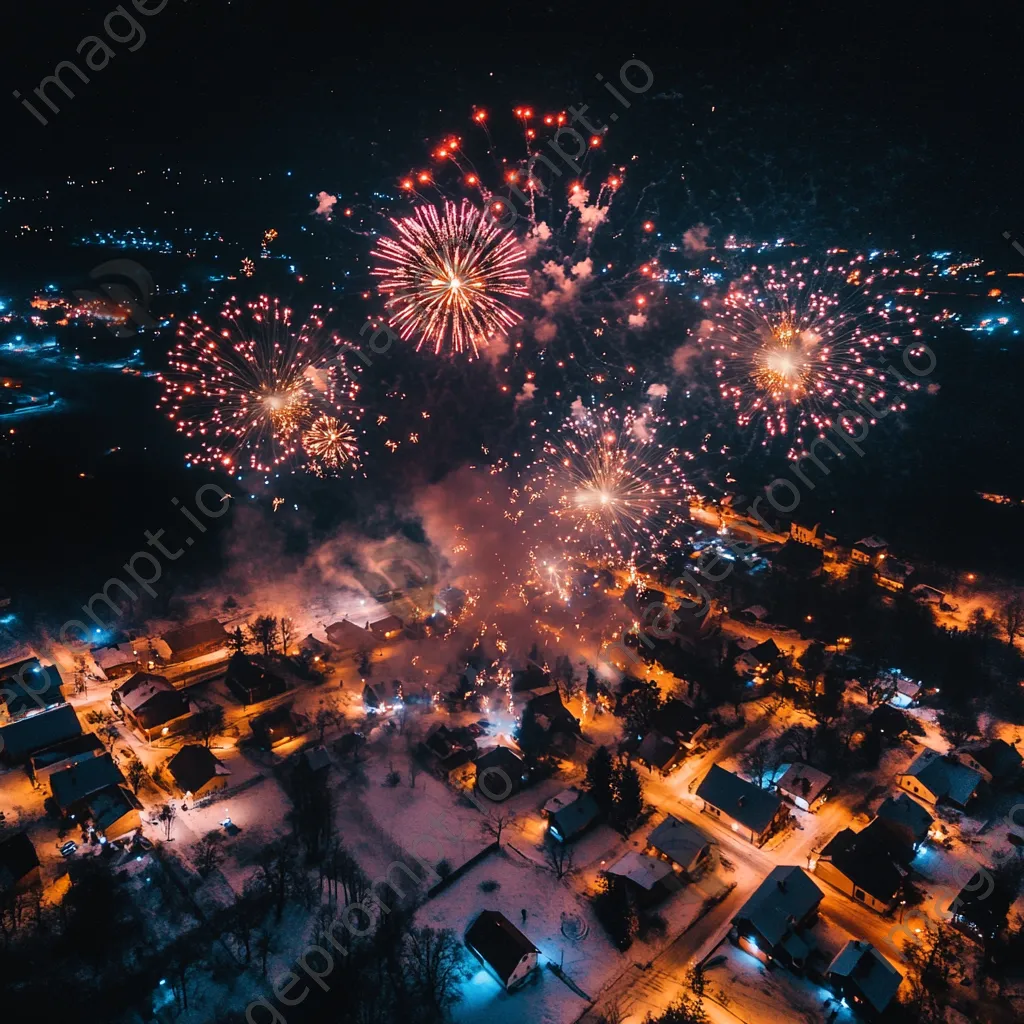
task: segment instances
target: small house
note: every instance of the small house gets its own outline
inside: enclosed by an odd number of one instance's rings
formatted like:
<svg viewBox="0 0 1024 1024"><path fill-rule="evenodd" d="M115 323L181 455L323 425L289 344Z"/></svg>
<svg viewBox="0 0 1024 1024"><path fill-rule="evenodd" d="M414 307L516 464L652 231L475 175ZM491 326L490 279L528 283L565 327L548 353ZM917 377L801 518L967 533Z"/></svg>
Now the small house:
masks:
<svg viewBox="0 0 1024 1024"><path fill-rule="evenodd" d="M227 647L228 636L220 622L212 617L163 634L162 639L169 650L169 661L173 663L184 662Z"/></svg>
<svg viewBox="0 0 1024 1024"><path fill-rule="evenodd" d="M91 820L97 833L109 840L116 840L141 828L142 822L140 812L142 804L124 786L110 785L92 794L86 801L86 809L81 818Z"/></svg>
<svg viewBox="0 0 1024 1024"><path fill-rule="evenodd" d="M290 706L281 706L251 719L250 726L254 739L262 749L269 750L274 746L293 738L304 732L307 726L305 720L293 712Z"/></svg>
<svg viewBox="0 0 1024 1024"><path fill-rule="evenodd" d="M802 810L811 812L815 811L827 800L831 790L831 776L812 767L801 763L792 763L776 783L776 789L779 794Z"/></svg>
<svg viewBox="0 0 1024 1024"><path fill-rule="evenodd" d="M526 703L523 713L524 723L530 720L538 726L545 737L548 745L560 748L570 754L575 748L575 743L581 734L580 723L563 704L557 687L533 697Z"/></svg>
<svg viewBox="0 0 1024 1024"><path fill-rule="evenodd" d="M898 786L918 798L932 804L946 802L958 808L965 808L976 795L983 781L983 774L965 766L953 755L945 757L930 749L925 749L917 756L905 772L898 773L895 778Z"/></svg>
<svg viewBox="0 0 1024 1024"><path fill-rule="evenodd" d="M589 792L580 792L575 799L548 813L548 831L552 838L559 842L568 843L580 835L595 823L600 818L600 809Z"/></svg>
<svg viewBox="0 0 1024 1024"><path fill-rule="evenodd" d="M883 558L874 571L874 580L877 585L892 592L899 592L905 589L907 581L914 572L913 566L908 563L892 558Z"/></svg>
<svg viewBox="0 0 1024 1024"><path fill-rule="evenodd" d="M74 815L79 805L94 793L108 786L125 784L125 779L109 753L89 759L53 773L50 777L51 792L55 803L63 815Z"/></svg>
<svg viewBox="0 0 1024 1024"><path fill-rule="evenodd" d="M1012 785L1019 779L1023 759L1016 747L999 738L990 742L973 744L961 748L955 754L962 765L980 773L986 782L998 786Z"/></svg>
<svg viewBox="0 0 1024 1024"><path fill-rule="evenodd" d="M993 938L1006 922L1009 911L1016 899L1017 893L1013 887L997 882L990 870L981 869L973 875L958 895L947 907L947 913L951 915L950 922L974 941L983 943Z"/></svg>
<svg viewBox="0 0 1024 1024"><path fill-rule="evenodd" d="M880 830L888 831L896 841L915 854L927 838L935 821L923 805L912 799L904 792L897 797L888 797L879 807L872 825L877 825Z"/></svg>
<svg viewBox="0 0 1024 1024"><path fill-rule="evenodd" d="M216 791L226 788L231 771L207 748L196 744L185 744L169 761L167 767L179 791L185 799L198 800Z"/></svg>
<svg viewBox="0 0 1024 1024"><path fill-rule="evenodd" d="M781 800L776 794L763 789L716 765L712 765L697 789L696 794L703 802L703 811L723 822L758 846L763 844L787 814Z"/></svg>
<svg viewBox="0 0 1024 1024"><path fill-rule="evenodd" d="M245 706L261 702L284 693L289 688L283 679L263 666L257 659L236 651L229 660L225 679L226 687L236 699Z"/></svg>
<svg viewBox="0 0 1024 1024"><path fill-rule="evenodd" d="M162 676L139 672L130 676L112 692L113 703L122 713L125 721L149 741L156 737L178 734L188 729L192 718L192 709L183 692L176 689Z"/></svg>
<svg viewBox="0 0 1024 1024"><path fill-rule="evenodd" d="M327 626L325 631L328 641L341 655L359 655L373 650L377 645L377 639L369 630L359 626L347 619L343 619Z"/></svg>
<svg viewBox="0 0 1024 1024"><path fill-rule="evenodd" d="M398 639L402 634L404 626L402 621L397 615L389 615L368 624L368 629L379 642L390 642Z"/></svg>
<svg viewBox="0 0 1024 1024"><path fill-rule="evenodd" d="M808 874L797 866L779 866L774 868L733 919L733 939L739 947L763 963L774 961L798 971L803 970L813 946L803 938L802 932L814 923L823 894Z"/></svg>
<svg viewBox="0 0 1024 1024"><path fill-rule="evenodd" d="M634 851L629 851L604 870L605 874L623 878L640 906L649 907L659 902L680 886L670 864L663 860Z"/></svg>
<svg viewBox="0 0 1024 1024"><path fill-rule="evenodd" d="M851 550L850 559L854 564L873 565L878 565L885 557L888 550L888 542L879 536L872 535L863 538L854 544Z"/></svg>
<svg viewBox="0 0 1024 1024"><path fill-rule="evenodd" d="M131 674L143 668L143 664L134 642L129 642L93 648L91 652L93 660L106 679L112 681Z"/></svg>
<svg viewBox="0 0 1024 1024"><path fill-rule="evenodd" d="M842 949L833 960L825 972L826 983L839 998L845 1000L856 1012L869 1021L878 1020L893 1001L902 982L902 976L873 945L852 939Z"/></svg>
<svg viewBox="0 0 1024 1024"><path fill-rule="evenodd" d="M874 733L884 745L895 745L910 733L910 721L905 713L890 704L881 704L870 714L866 727L867 731Z"/></svg>
<svg viewBox="0 0 1024 1024"><path fill-rule="evenodd" d="M646 853L663 859L672 865L674 870L691 878L710 857L710 842L697 828L668 814L665 820L648 835Z"/></svg>
<svg viewBox="0 0 1024 1024"><path fill-rule="evenodd" d="M666 776L679 765L685 756L686 751L677 739L668 737L656 730L651 730L643 738L632 758L651 772Z"/></svg>
<svg viewBox="0 0 1024 1024"><path fill-rule="evenodd" d="M537 965L539 949L500 912L487 910L479 915L467 931L465 939L467 947L497 979L506 991L511 991L524 982Z"/></svg>
<svg viewBox="0 0 1024 1024"><path fill-rule="evenodd" d="M499 745L477 757L474 763L476 771L476 787L485 796L494 801L499 802L520 791L528 780L528 774L523 759L508 747Z"/></svg>
<svg viewBox="0 0 1024 1024"><path fill-rule="evenodd" d="M858 834L847 828L838 833L819 853L814 871L824 880L879 913L887 913L894 905L902 893L906 873L894 860L888 848L877 834L870 834L867 829Z"/></svg>

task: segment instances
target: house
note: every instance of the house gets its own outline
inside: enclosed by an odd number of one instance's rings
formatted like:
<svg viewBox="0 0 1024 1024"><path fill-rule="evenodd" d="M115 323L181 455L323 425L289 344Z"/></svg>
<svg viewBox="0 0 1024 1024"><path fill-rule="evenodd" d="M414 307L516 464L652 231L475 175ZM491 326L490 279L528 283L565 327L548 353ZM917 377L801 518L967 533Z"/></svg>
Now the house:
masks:
<svg viewBox="0 0 1024 1024"><path fill-rule="evenodd" d="M485 910L479 915L466 933L465 941L468 948L494 975L507 991L511 991L523 982L536 967L539 949L500 912Z"/></svg>
<svg viewBox="0 0 1024 1024"><path fill-rule="evenodd" d="M666 594L653 588L640 586L632 583L624 592L622 598L623 603L643 621L643 616L646 609L651 606L661 606L666 604Z"/></svg>
<svg viewBox="0 0 1024 1024"><path fill-rule="evenodd" d="M125 720L150 742L156 737L178 734L188 729L192 718L192 709L184 694L171 685L165 677L139 672L130 676L112 692L112 701L121 711Z"/></svg>
<svg viewBox="0 0 1024 1024"><path fill-rule="evenodd" d="M899 674L896 683L896 690L888 703L899 708L915 707L918 702L922 689L921 683Z"/></svg>
<svg viewBox="0 0 1024 1024"><path fill-rule="evenodd" d="M245 706L258 703L286 692L288 688L286 682L279 676L267 669L254 658L240 652L235 652L229 660L225 680L225 684L234 697Z"/></svg>
<svg viewBox="0 0 1024 1024"><path fill-rule="evenodd" d="M527 769L521 757L507 747L499 745L486 752L475 760L476 776L476 786L485 796L494 801L501 801L520 791L528 779Z"/></svg>
<svg viewBox="0 0 1024 1024"><path fill-rule="evenodd" d="M843 892L879 913L886 913L895 905L903 889L905 872L894 860L881 835L869 833L867 828L858 834L848 828L838 833L821 851L814 868L816 874Z"/></svg>
<svg viewBox="0 0 1024 1024"><path fill-rule="evenodd" d="M915 853L926 839L934 823L934 819L922 805L909 797L905 792L896 797L889 797L879 806L872 824L890 833L894 840Z"/></svg>
<svg viewBox="0 0 1024 1024"><path fill-rule="evenodd" d="M716 765L712 765L697 789L696 794L704 803L703 810L747 836L752 843L761 846L787 813L778 795L763 789Z"/></svg>
<svg viewBox="0 0 1024 1024"><path fill-rule="evenodd" d="M873 565L878 565L885 557L888 550L888 542L877 535L871 535L856 542L851 550L850 559L854 564Z"/></svg>
<svg viewBox="0 0 1024 1024"><path fill-rule="evenodd" d="M1018 780L1024 760L1015 745L1011 745L1000 739L989 742L972 744L958 749L956 755L961 764L981 774L987 783L998 785L1010 785Z"/></svg>
<svg viewBox="0 0 1024 1024"><path fill-rule="evenodd" d="M946 802L963 809L973 799L983 781L982 773L961 764L954 755L945 757L930 749L925 749L917 756L905 772L896 775L896 785L927 803Z"/></svg>
<svg viewBox="0 0 1024 1024"><path fill-rule="evenodd" d="M212 618L194 623L163 635L162 639L169 649L169 661L174 663L187 661L226 647L228 636L220 622Z"/></svg>
<svg viewBox="0 0 1024 1024"><path fill-rule="evenodd" d="M52 665L45 666L35 657L16 662L0 668L0 700L5 706L8 718L12 721L65 703L62 687L62 681L57 667Z"/></svg>
<svg viewBox="0 0 1024 1024"><path fill-rule="evenodd" d="M472 789L476 782L477 769L473 759L474 755L472 751L461 749L453 751L448 757L437 759L434 764L434 773L443 781L456 788Z"/></svg>
<svg viewBox="0 0 1024 1024"><path fill-rule="evenodd" d="M327 626L325 631L329 642L343 655L357 655L369 652L377 646L377 641L372 633L347 619L343 619Z"/></svg>
<svg viewBox="0 0 1024 1024"><path fill-rule="evenodd" d="M429 734L421 745L421 751L431 763L432 770L438 777L452 785L472 788L476 778L476 767L473 760L477 752L475 737L466 729L450 729L442 723Z"/></svg>
<svg viewBox="0 0 1024 1024"><path fill-rule="evenodd" d="M662 860L634 851L629 851L604 870L605 874L624 878L640 906L647 907L659 902L680 886L671 865Z"/></svg>
<svg viewBox="0 0 1024 1024"><path fill-rule="evenodd" d="M169 761L167 767L184 799L198 800L218 790L226 788L231 771L207 748L196 744L185 744Z"/></svg>
<svg viewBox="0 0 1024 1024"><path fill-rule="evenodd" d="M112 681L130 674L143 668L143 663L133 641L129 642L93 648L91 652L93 660L106 679Z"/></svg>
<svg viewBox="0 0 1024 1024"><path fill-rule="evenodd" d="M546 689L551 686L551 680L550 673L545 671L539 666L531 662L524 668L514 670L511 685L512 693L518 693Z"/></svg>
<svg viewBox="0 0 1024 1024"><path fill-rule="evenodd" d="M125 784L125 779L109 753L88 759L56 772L50 778L51 791L55 803L64 816L75 816L79 806L93 794L109 786L119 786Z"/></svg>
<svg viewBox="0 0 1024 1024"><path fill-rule="evenodd" d="M874 577L876 584L893 592L899 592L905 589L906 583L914 571L913 565L892 558L883 558L875 570Z"/></svg>
<svg viewBox="0 0 1024 1024"><path fill-rule="evenodd" d="M794 541L788 541L775 551L765 549L764 553L768 558L773 571L786 576L803 579L810 578L820 574L824 563L824 557L821 549L803 545Z"/></svg>
<svg viewBox="0 0 1024 1024"><path fill-rule="evenodd" d="M36 715L28 716L0 728L0 757L8 764L25 762L33 754L81 734L82 729L74 709L71 705L63 704Z"/></svg>
<svg viewBox="0 0 1024 1024"><path fill-rule="evenodd" d="M18 832L0 841L0 900L41 885L40 865L34 846L25 832Z"/></svg>
<svg viewBox="0 0 1024 1024"><path fill-rule="evenodd" d="M388 642L396 640L401 636L404 626L402 621L397 615L390 615L368 624L368 629L379 642Z"/></svg>
<svg viewBox="0 0 1024 1024"><path fill-rule="evenodd" d="M781 658L782 653L773 639L769 638L739 655L734 662L734 666L739 675L766 678Z"/></svg>
<svg viewBox="0 0 1024 1024"><path fill-rule="evenodd" d="M634 760L650 771L666 776L683 760L686 752L678 740L665 736L657 730L651 730L646 734L633 755Z"/></svg>
<svg viewBox="0 0 1024 1024"><path fill-rule="evenodd" d="M86 809L81 818L91 820L96 831L107 839L114 840L140 829L142 824L140 812L141 804L129 791L122 786L113 785L104 788L91 795L86 802Z"/></svg>
<svg viewBox="0 0 1024 1024"><path fill-rule="evenodd" d="M307 727L306 721L294 712L291 707L286 705L277 708L255 717L249 722L254 739L262 749L269 750L274 746L301 734Z"/></svg>
<svg viewBox="0 0 1024 1024"><path fill-rule="evenodd" d="M734 942L763 963L773 960L799 971L805 966L811 948L800 933L814 922L823 893L805 871L796 866L779 866L774 868L733 919Z"/></svg>
<svg viewBox="0 0 1024 1024"><path fill-rule="evenodd" d="M864 1018L871 1021L878 1019L894 999L903 979L901 974L870 944L852 939L842 949L833 960L825 972L825 980L834 993L849 1004Z"/></svg>
<svg viewBox="0 0 1024 1024"><path fill-rule="evenodd" d="M737 618L741 621L743 621L750 625L758 625L768 620L768 611L764 606L758 605L752 605L738 613Z"/></svg>
<svg viewBox="0 0 1024 1024"><path fill-rule="evenodd" d="M648 835L645 853L663 858L676 870L690 878L710 857L710 842L698 829L668 814L665 820Z"/></svg>
<svg viewBox="0 0 1024 1024"><path fill-rule="evenodd" d="M29 774L37 784L54 773L80 761L99 756L106 752L103 744L99 737L90 732L78 735L33 754L29 761Z"/></svg>
<svg viewBox="0 0 1024 1024"><path fill-rule="evenodd" d="M776 783L777 792L803 810L813 812L828 799L831 789L831 776L824 773L810 766L798 762L792 763Z"/></svg>
<svg viewBox="0 0 1024 1024"><path fill-rule="evenodd" d="M589 792L580 792L576 798L558 809L548 813L548 833L558 842L570 842L596 822L600 816L599 807Z"/></svg>
<svg viewBox="0 0 1024 1024"><path fill-rule="evenodd" d="M1016 899L1017 894L1012 885L999 884L989 869L981 869L975 873L946 910L951 916L951 923L975 941L984 942L992 938L1005 925L1009 911Z"/></svg>
<svg viewBox="0 0 1024 1024"><path fill-rule="evenodd" d="M709 730L709 724L702 721L696 711L683 700L676 698L669 698L657 709L652 717L652 727L665 736L676 739L687 750L693 750L706 735Z"/></svg>
<svg viewBox="0 0 1024 1024"><path fill-rule="evenodd" d="M539 694L528 701L524 707L523 722L531 721L539 727L545 738L548 745L558 747L569 753L574 752L576 739L581 735L580 723L563 704L557 688L552 688L545 693Z"/></svg>
<svg viewBox="0 0 1024 1024"><path fill-rule="evenodd" d="M320 640L310 633L298 643L298 653L313 662L329 661L334 652L333 648L330 644Z"/></svg>
<svg viewBox="0 0 1024 1024"><path fill-rule="evenodd" d="M325 746L317 745L305 749L301 754L301 758L304 762L310 774L315 776L319 773L328 771L332 764L329 752Z"/></svg>
<svg viewBox="0 0 1024 1024"><path fill-rule="evenodd" d="M808 527L793 521L790 525L790 536L795 542L813 547L822 550L830 549L835 546L837 538L824 530L820 523L816 523L813 527Z"/></svg>

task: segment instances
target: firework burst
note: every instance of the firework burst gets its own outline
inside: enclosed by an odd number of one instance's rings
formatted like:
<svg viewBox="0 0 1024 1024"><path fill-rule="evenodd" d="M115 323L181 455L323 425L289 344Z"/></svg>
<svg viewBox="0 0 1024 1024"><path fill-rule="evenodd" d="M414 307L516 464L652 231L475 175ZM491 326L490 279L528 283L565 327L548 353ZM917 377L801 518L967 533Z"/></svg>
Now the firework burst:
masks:
<svg viewBox="0 0 1024 1024"><path fill-rule="evenodd" d="M350 424L344 422L333 416L321 413L302 435L302 445L308 457L310 471L316 475L321 476L347 466L353 466L358 462L359 452L356 433Z"/></svg>
<svg viewBox="0 0 1024 1024"><path fill-rule="evenodd" d="M521 316L502 300L527 295L526 253L511 232L505 231L465 199L459 206L446 202L441 210L433 206L419 206L412 217L392 221L398 237L381 239L372 254L378 263L373 272L379 279L391 320L403 339L417 338L417 350L427 344L438 354L447 346L455 355L470 351L474 357L492 338L506 333L519 322Z"/></svg>
<svg viewBox="0 0 1024 1024"><path fill-rule="evenodd" d="M848 263L816 267L807 258L782 267L755 268L734 283L715 315L704 343L714 354L714 368L722 398L733 407L739 425L763 424L766 445L774 436L789 436L797 447L803 443L803 431L824 431L854 403L881 413L906 409L899 391L905 382L886 376L884 367L894 352L923 332L915 326L915 314L903 300L882 290L883 282L863 268L863 256Z"/></svg>
<svg viewBox="0 0 1024 1024"><path fill-rule="evenodd" d="M341 356L343 342L323 328L326 312L315 306L309 319L300 327L293 326L291 310L265 296L243 306L230 299L220 314L224 324L219 330L194 317L179 326L177 343L169 355L170 371L161 377L165 389L160 405L179 431L197 444L187 455L190 462L220 466L231 472L245 468L261 471L277 470L303 452L303 431L322 414L341 411L351 418L360 414L355 405L359 385Z"/></svg>
<svg viewBox="0 0 1024 1024"><path fill-rule="evenodd" d="M531 468L526 493L530 502L539 502L556 524L559 542L583 560L622 566L640 561L650 564L664 561L668 549L676 543L677 528L687 517L690 488L681 469L682 450L664 444L657 435L667 429L666 421L649 406L638 412L628 409L623 415L604 405L588 410L577 405L558 431L544 440L539 457Z"/></svg>

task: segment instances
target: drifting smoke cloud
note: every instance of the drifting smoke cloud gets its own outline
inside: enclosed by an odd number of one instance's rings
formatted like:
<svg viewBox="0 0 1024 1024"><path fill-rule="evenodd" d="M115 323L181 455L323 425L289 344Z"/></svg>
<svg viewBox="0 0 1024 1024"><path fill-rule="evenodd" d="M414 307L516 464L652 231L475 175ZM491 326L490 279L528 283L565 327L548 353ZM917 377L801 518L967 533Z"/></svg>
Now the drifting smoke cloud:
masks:
<svg viewBox="0 0 1024 1024"><path fill-rule="evenodd" d="M515 397L515 401L517 405L532 401L536 391L537 385L531 382L524 382L522 389Z"/></svg>
<svg viewBox="0 0 1024 1024"><path fill-rule="evenodd" d="M711 228L703 224L697 224L686 231L683 236L684 251L689 255L694 255L702 253L708 248L707 243Z"/></svg>
<svg viewBox="0 0 1024 1024"><path fill-rule="evenodd" d="M316 194L317 206L314 211L314 215L323 217L325 221L330 221L332 218L333 209L339 198L331 195L324 191L322 191Z"/></svg>
<svg viewBox="0 0 1024 1024"><path fill-rule="evenodd" d="M646 326L647 322L647 318L645 314L641 313L631 313L628 315L627 322L629 327L635 329L640 329Z"/></svg>
<svg viewBox="0 0 1024 1024"><path fill-rule="evenodd" d="M668 393L668 387L666 384L656 383L652 383L647 390L647 395L652 398L663 399L667 397Z"/></svg>
<svg viewBox="0 0 1024 1024"><path fill-rule="evenodd" d="M595 231L607 218L610 207L606 206L602 207L596 204L592 206L588 206L589 192L585 189L580 188L571 194L568 201L570 206L577 210L579 214L579 238L581 239Z"/></svg>

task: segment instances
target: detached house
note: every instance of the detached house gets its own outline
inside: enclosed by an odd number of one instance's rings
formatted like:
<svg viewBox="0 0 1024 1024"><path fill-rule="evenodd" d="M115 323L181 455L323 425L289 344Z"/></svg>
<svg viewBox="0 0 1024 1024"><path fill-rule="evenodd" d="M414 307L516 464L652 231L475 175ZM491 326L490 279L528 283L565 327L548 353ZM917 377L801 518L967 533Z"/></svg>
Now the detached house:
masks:
<svg viewBox="0 0 1024 1024"><path fill-rule="evenodd" d="M890 834L895 842L900 844L910 851L913 856L927 838L935 820L922 805L904 793L897 797L889 797L879 806L875 818L869 827L875 827Z"/></svg>
<svg viewBox="0 0 1024 1024"><path fill-rule="evenodd" d="M4 705L9 719L13 721L65 703L62 687L62 680L56 665L42 665L37 658L30 658L0 668L0 700Z"/></svg>
<svg viewBox="0 0 1024 1024"><path fill-rule="evenodd" d="M63 704L36 715L27 716L0 728L0 759L9 764L24 762L35 753L82 734L82 728L72 705Z"/></svg>
<svg viewBox="0 0 1024 1024"><path fill-rule="evenodd" d="M208 748L195 744L187 744L180 749L168 763L168 770L184 798L195 800L200 799L226 787L231 772Z"/></svg>
<svg viewBox="0 0 1024 1024"><path fill-rule="evenodd" d="M539 949L501 913L487 910L481 913L467 931L465 939L467 947L494 976L508 992L524 982L531 972L536 968Z"/></svg>
<svg viewBox="0 0 1024 1024"><path fill-rule="evenodd" d="M169 650L169 661L175 663L187 661L226 647L228 636L218 619L206 619L169 632L161 638Z"/></svg>
<svg viewBox="0 0 1024 1024"><path fill-rule="evenodd" d="M600 816L600 809L590 793L577 791L575 799L566 801L557 809L548 813L548 832L558 842L566 843L577 837L597 821ZM568 792L564 792L560 797L565 797Z"/></svg>
<svg viewBox="0 0 1024 1024"><path fill-rule="evenodd" d="M636 851L629 851L604 870L605 874L623 878L633 893L639 905L646 907L651 906L659 902L681 886L671 866L663 860L645 855Z"/></svg>
<svg viewBox="0 0 1024 1024"><path fill-rule="evenodd" d="M829 798L832 777L812 767L801 763L792 763L775 785L777 792L800 809L813 812Z"/></svg>
<svg viewBox="0 0 1024 1024"><path fill-rule="evenodd" d="M803 939L801 932L815 922L823 893L805 871L795 866L779 866L774 869L733 919L732 939L739 947L764 963L774 960L797 971L804 969L812 945Z"/></svg>
<svg viewBox="0 0 1024 1024"><path fill-rule="evenodd" d="M0 900L16 893L23 892L41 884L40 865L34 846L26 833L20 831L0 841Z"/></svg>
<svg viewBox="0 0 1024 1024"><path fill-rule="evenodd" d="M192 718L192 710L184 694L172 686L165 677L138 672L127 678L123 684L112 692L112 701L123 715L124 720L150 741L155 737L179 734L187 729Z"/></svg>
<svg viewBox="0 0 1024 1024"><path fill-rule="evenodd" d="M958 749L956 755L961 764L981 774L986 782L997 786L1014 784L1020 777L1023 759L1016 746L999 739L987 743L973 744Z"/></svg>
<svg viewBox="0 0 1024 1024"><path fill-rule="evenodd" d="M786 816L786 809L778 796L747 781L717 765L712 765L697 789L696 795L704 801L703 810L747 837L753 843L759 846L763 844Z"/></svg>
<svg viewBox="0 0 1024 1024"><path fill-rule="evenodd" d="M880 1017L895 997L903 979L901 974L869 943L852 940L845 945L826 970L825 979L834 993L848 1002L861 1016L872 1021Z"/></svg>
<svg viewBox="0 0 1024 1024"><path fill-rule="evenodd" d="M691 878L710 857L710 842L698 829L668 814L665 820L648 835L645 853L662 858L671 864L676 871Z"/></svg>
<svg viewBox="0 0 1024 1024"><path fill-rule="evenodd" d="M859 833L847 828L838 833L819 853L814 871L817 875L845 893L879 913L887 913L895 904L903 889L905 872L895 861L887 845L882 838L866 829Z"/></svg>
<svg viewBox="0 0 1024 1024"><path fill-rule="evenodd" d="M258 703L287 691L287 685L284 680L258 663L256 659L248 656L241 652L236 652L230 658L225 679L226 686L235 698L245 706Z"/></svg>
<svg viewBox="0 0 1024 1024"><path fill-rule="evenodd" d="M895 780L898 786L918 798L932 804L946 802L963 809L976 795L983 781L982 773L962 765L955 755L943 756L932 750L928 749L922 751L905 771L896 775Z"/></svg>

